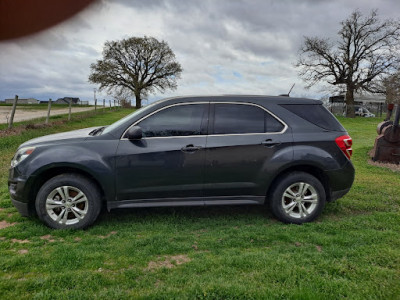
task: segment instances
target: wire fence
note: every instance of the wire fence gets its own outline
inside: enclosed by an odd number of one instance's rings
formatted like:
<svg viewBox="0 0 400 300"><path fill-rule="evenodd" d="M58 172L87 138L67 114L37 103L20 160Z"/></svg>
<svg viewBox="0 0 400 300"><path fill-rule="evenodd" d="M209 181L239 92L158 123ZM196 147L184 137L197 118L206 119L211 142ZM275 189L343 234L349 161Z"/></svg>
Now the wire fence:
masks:
<svg viewBox="0 0 400 300"><path fill-rule="evenodd" d="M356 116L367 117L381 117L385 115L387 111L387 104L383 103L369 103L365 104L357 104L353 106ZM345 116L346 114L346 104L344 103L329 103L328 107L327 108L335 115Z"/></svg>
<svg viewBox="0 0 400 300"><path fill-rule="evenodd" d="M63 114L68 114L67 118L69 122L73 113L93 110L94 113L99 112L103 112L107 109L117 109L121 107L121 104L119 100L108 100L109 108L105 100L97 104L97 100L94 106L87 105L83 107L79 104L74 104L70 101L64 105L57 104L50 99L47 104L27 104L18 102L18 95L16 95L12 104L11 109L9 103L0 106L0 124L7 124L8 130L13 127L15 122L25 121L38 119L46 117L44 123L48 124L51 116Z"/></svg>

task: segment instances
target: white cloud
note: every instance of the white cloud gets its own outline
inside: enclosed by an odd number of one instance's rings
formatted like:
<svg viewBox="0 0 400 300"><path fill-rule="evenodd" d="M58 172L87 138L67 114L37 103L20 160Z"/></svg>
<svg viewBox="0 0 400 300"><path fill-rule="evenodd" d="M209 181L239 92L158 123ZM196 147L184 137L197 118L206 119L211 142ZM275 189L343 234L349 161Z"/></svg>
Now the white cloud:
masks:
<svg viewBox="0 0 400 300"><path fill-rule="evenodd" d="M19 93L20 97L35 97L42 99L75 96L84 99L92 99L94 86L88 83L89 68L90 64L101 58L103 43L108 40L115 40L132 36L151 36L166 40L175 53L184 70L176 91L170 91L164 95L156 94L151 98L160 98L165 96L189 94L270 94L275 95L287 92L293 83L297 83L292 95L307 95L317 97L322 94L316 89L307 92L293 65L297 58L297 53L304 35L334 37L339 28L339 22L347 17L357 7L366 14L373 8L379 8L381 18L396 17L396 12L400 11L400 2L396 0L376 0L367 2L360 0L347 1L343 0L332 1L302 0L298 1L232 0L177 1L179 0L121 1L100 1L74 18L48 30L24 39L0 43L0 99L9 98ZM109 98L103 93L98 93L98 99Z"/></svg>

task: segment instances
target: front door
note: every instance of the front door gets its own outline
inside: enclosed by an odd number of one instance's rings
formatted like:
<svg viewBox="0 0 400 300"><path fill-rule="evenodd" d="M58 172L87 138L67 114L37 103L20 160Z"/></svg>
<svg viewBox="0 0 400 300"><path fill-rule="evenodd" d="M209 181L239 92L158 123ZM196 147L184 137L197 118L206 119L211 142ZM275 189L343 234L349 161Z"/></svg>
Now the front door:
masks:
<svg viewBox="0 0 400 300"><path fill-rule="evenodd" d="M141 127L144 135L142 139L136 140L121 139L117 152L116 165L116 177L117 201L135 201L139 202L160 201L174 201L185 200L189 197L194 201L202 201L203 191L206 134L208 119L208 103L191 104L180 104L166 107L143 119L135 125Z"/></svg>

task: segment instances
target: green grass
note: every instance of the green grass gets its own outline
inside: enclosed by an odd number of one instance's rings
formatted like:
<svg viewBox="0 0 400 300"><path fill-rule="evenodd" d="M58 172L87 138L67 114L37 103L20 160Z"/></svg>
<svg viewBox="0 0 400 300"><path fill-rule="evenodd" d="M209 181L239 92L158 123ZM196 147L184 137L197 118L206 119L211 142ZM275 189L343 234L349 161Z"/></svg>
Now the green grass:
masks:
<svg viewBox="0 0 400 300"><path fill-rule="evenodd" d="M19 143L36 136L61 131L110 123L128 112L122 111L101 114L52 128L25 131L21 135L0 139L0 220L17 224L0 230L0 299L176 299L243 299L247 298L288 299L400 299L400 173L369 165L367 153L372 147L376 134L375 129L379 120L375 118L340 119L354 140L354 162L356 169L356 180L350 193L337 202L328 204L322 215L316 222L300 226L278 223L264 207L241 206L237 207L157 208L112 211L102 213L94 226L84 231L57 231L47 228L34 218L21 218L11 204L7 189L7 169L12 155ZM29 243L19 243L26 239Z"/></svg>

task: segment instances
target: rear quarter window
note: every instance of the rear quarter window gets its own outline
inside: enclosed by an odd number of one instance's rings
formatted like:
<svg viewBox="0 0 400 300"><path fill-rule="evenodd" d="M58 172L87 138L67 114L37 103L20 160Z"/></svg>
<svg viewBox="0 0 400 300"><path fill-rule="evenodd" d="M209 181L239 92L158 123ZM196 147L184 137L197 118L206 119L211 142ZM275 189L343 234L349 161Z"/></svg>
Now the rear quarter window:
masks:
<svg viewBox="0 0 400 300"><path fill-rule="evenodd" d="M285 104L281 106L305 120L321 128L332 131L346 131L336 118L321 104Z"/></svg>

